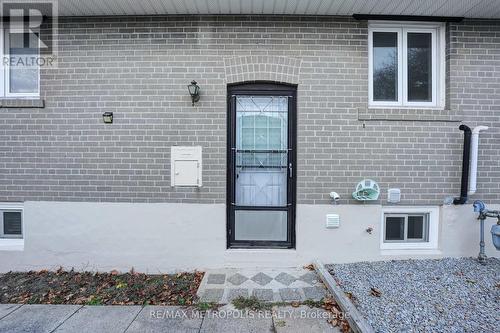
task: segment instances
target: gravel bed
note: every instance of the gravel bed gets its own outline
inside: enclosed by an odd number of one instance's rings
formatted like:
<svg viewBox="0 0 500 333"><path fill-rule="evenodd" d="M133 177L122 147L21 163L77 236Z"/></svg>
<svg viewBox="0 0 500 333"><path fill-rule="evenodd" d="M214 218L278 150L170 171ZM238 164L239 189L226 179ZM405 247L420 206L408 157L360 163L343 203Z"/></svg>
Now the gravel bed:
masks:
<svg viewBox="0 0 500 333"><path fill-rule="evenodd" d="M500 259L489 258L486 265L482 265L472 258L446 258L435 260L397 260L381 262L365 262L350 264L326 265L328 269L344 291L352 293L354 304L377 332L500 332Z"/></svg>

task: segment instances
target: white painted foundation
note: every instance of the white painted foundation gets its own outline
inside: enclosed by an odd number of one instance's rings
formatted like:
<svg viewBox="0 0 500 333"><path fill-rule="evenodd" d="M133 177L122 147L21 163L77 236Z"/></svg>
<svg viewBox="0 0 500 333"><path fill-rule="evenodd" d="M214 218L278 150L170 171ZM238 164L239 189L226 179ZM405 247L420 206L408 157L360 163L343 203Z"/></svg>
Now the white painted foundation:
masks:
<svg viewBox="0 0 500 333"><path fill-rule="evenodd" d="M24 207L24 226L25 238L23 251L0 251L0 271L40 269L74 268L78 270L91 270L108 271L114 269L126 271L133 267L137 271L153 273L228 267L242 268L261 267L295 267L310 263L315 259L328 263L385 260L400 258L412 258L477 256L479 249L479 224L471 205L440 207L439 235L438 248L434 250L414 250L408 252L380 250L380 221L383 207L379 205L297 205L296 250L226 250L226 238L225 205L182 204L118 203L38 202L25 202ZM499 257L500 251L494 250L489 230L496 221L489 219L485 225L486 255ZM325 226L325 216L332 213L339 214L341 219L340 228L328 230ZM371 235L366 232L368 226L375 227ZM500 209L499 205L489 205L489 209Z"/></svg>

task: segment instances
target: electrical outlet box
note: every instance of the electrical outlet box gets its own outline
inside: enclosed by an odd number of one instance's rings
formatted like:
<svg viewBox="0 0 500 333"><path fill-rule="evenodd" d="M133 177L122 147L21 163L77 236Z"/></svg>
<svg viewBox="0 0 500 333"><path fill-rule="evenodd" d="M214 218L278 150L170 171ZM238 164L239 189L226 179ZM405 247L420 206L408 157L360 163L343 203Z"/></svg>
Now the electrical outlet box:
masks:
<svg viewBox="0 0 500 333"><path fill-rule="evenodd" d="M326 217L326 228L339 228L340 226L340 216L337 214L327 214Z"/></svg>
<svg viewBox="0 0 500 333"><path fill-rule="evenodd" d="M183 146L171 146L171 187L202 187L202 146L193 146L189 147Z"/></svg>

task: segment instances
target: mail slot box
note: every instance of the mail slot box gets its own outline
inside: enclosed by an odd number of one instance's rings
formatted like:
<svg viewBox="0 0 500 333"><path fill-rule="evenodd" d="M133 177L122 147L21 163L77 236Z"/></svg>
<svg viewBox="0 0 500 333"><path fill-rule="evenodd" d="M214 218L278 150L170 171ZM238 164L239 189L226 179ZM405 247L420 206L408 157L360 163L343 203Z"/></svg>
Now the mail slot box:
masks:
<svg viewBox="0 0 500 333"><path fill-rule="evenodd" d="M202 187L202 146L171 146L171 187Z"/></svg>

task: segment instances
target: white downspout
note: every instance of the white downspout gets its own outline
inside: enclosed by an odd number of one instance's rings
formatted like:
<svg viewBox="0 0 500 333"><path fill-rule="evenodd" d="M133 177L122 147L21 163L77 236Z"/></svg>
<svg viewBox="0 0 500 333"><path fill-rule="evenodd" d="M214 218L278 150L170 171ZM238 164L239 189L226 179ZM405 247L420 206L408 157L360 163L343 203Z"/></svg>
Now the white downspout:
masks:
<svg viewBox="0 0 500 333"><path fill-rule="evenodd" d="M478 155L479 137L479 133L484 130L488 130L488 126L478 126L473 129L472 133L471 144L471 166L470 175L469 190L468 194L470 195L475 193L477 189L477 177Z"/></svg>

